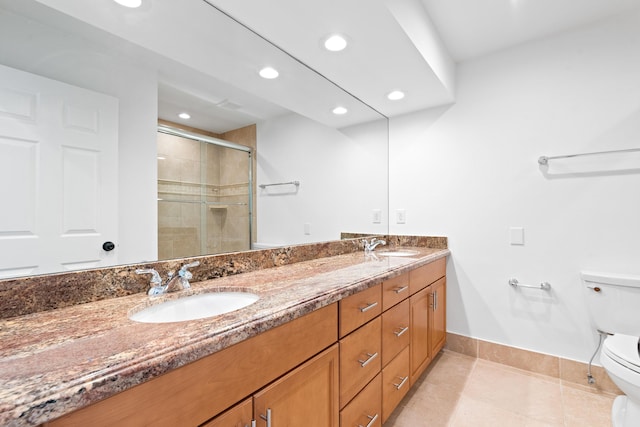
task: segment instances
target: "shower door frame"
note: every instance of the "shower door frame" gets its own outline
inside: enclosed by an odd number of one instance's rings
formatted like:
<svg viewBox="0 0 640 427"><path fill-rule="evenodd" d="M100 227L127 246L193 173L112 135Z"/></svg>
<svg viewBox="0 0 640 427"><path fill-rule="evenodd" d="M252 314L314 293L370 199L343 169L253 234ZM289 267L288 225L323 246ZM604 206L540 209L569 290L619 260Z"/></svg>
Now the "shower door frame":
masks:
<svg viewBox="0 0 640 427"><path fill-rule="evenodd" d="M224 140L188 131L163 124L158 124L157 129L158 132L174 136L181 137L201 142L209 143L217 146L245 152L248 154L248 205L249 251L253 243L253 149L250 147Z"/></svg>

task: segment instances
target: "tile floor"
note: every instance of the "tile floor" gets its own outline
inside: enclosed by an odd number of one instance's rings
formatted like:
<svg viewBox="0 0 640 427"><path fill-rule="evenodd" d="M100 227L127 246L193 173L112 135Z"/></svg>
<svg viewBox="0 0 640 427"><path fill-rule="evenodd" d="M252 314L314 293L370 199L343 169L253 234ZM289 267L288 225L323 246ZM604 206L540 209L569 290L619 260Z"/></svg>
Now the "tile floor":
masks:
<svg viewBox="0 0 640 427"><path fill-rule="evenodd" d="M561 426L570 427L610 427L610 409L615 395L599 394L581 389L579 385L568 385L556 378L532 373L496 363L444 350L438 355L426 373L404 399L383 427L438 427L442 426L461 427L521 427Z"/></svg>

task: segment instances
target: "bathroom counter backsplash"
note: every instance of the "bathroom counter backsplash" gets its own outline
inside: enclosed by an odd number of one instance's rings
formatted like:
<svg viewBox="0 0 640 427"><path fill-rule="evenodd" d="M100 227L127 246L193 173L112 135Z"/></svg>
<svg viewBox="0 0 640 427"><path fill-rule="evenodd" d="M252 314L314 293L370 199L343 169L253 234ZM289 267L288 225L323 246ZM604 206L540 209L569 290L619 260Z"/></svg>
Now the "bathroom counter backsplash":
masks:
<svg viewBox="0 0 640 427"><path fill-rule="evenodd" d="M420 253L414 257L367 257L361 251L323 257L191 283L192 289L159 297L169 300L186 294L233 289L251 290L261 296L257 302L241 310L205 319L176 323L152 324L135 322L127 318L130 312L149 304L150 298L143 292L117 298L112 298L0 320L0 384L0 425L19 426L34 426L98 401L282 324L409 270L450 254L447 249L415 247Z"/></svg>

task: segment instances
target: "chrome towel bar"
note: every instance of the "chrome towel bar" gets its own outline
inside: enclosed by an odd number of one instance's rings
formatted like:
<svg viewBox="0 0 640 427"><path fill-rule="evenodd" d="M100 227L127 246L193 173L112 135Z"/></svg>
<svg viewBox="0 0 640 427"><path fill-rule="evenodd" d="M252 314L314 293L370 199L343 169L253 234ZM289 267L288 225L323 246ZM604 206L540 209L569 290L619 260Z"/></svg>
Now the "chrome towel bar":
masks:
<svg viewBox="0 0 640 427"><path fill-rule="evenodd" d="M568 158L585 156L596 155L617 153L630 152L636 152L640 151L640 148L632 148L630 149L626 149L606 151L595 152L575 154L566 155L550 156L552 157L544 156L540 156L538 159L538 163L541 165L548 165L548 161L550 160L564 158Z"/></svg>
<svg viewBox="0 0 640 427"><path fill-rule="evenodd" d="M526 288L539 289L543 290L548 291L551 289L551 284L547 282L543 282L538 285L539 286L526 285L519 283L519 282L516 278L513 278L509 279L509 285L510 285L515 288Z"/></svg>
<svg viewBox="0 0 640 427"><path fill-rule="evenodd" d="M291 181L289 182L276 183L268 184L260 184L259 187L263 189L270 186L290 185L295 185L296 187L300 185L300 182L298 181Z"/></svg>

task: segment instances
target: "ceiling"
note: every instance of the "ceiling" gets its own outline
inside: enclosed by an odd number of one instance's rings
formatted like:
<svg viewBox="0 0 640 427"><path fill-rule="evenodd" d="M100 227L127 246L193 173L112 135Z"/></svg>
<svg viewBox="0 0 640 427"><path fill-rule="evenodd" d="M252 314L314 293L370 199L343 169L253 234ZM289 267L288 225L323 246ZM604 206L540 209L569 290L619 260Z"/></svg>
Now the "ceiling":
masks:
<svg viewBox="0 0 640 427"><path fill-rule="evenodd" d="M580 26L589 24L640 6L640 0L349 0L324 0L320 2L301 2L297 0L243 0L209 0L216 5L386 115L391 116L454 102L455 88L455 64L464 61ZM334 32L346 35L351 44L344 52L333 54L321 48L321 39ZM396 89L402 89L407 95L402 101L393 102L385 99L385 94ZM439 61L449 62L449 77L453 82L447 82L447 72L439 70ZM431 52L420 47L431 43Z"/></svg>
<svg viewBox="0 0 640 427"><path fill-rule="evenodd" d="M73 0L0 0L0 5L16 8L18 4L38 3L70 16L141 48L134 51L159 70L159 116L175 122L178 111L189 111L194 118L187 124L216 132L221 132L292 111L337 128L373 120L379 116L375 111L389 117L455 102L455 76L458 63L581 26L640 7L640 0L330 0L307 2L296 0L184 0L177 2L146 0L140 9L125 9L109 0L94 0L91 5ZM350 43L344 51L331 53L322 47L323 38L335 32L344 35ZM256 77L256 66L271 64L281 71L280 78L268 82ZM237 30L237 24L213 9L218 8L259 35ZM402 90L407 95L401 101L390 101L385 96L393 90ZM347 105L349 113L339 118L330 112L335 105ZM94 32L75 26L76 33L90 38ZM313 69L315 73L300 74L301 63ZM58 25L62 28L75 27L61 19ZM230 68L229 63L241 63L241 68ZM267 38L274 46L263 48ZM362 106L359 99L374 110Z"/></svg>

